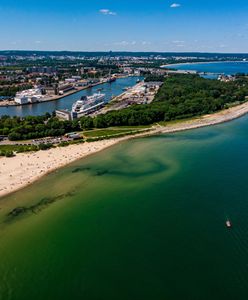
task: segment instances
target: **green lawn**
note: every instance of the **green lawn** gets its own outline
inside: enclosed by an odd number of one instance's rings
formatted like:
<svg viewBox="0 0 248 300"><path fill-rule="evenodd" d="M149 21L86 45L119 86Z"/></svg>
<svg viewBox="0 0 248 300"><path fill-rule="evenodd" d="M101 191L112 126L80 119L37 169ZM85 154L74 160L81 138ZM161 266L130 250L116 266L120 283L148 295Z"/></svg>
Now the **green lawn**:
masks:
<svg viewBox="0 0 248 300"><path fill-rule="evenodd" d="M38 149L38 147L33 145L34 146L26 145L0 145L0 156L4 156L11 157L13 156L15 152L18 153L34 151L37 151Z"/></svg>
<svg viewBox="0 0 248 300"><path fill-rule="evenodd" d="M182 123L186 121L192 121L197 119L203 116L201 115L197 116L196 116L188 118L184 118L176 120L168 121L161 121L157 123L158 125L163 126L173 125Z"/></svg>
<svg viewBox="0 0 248 300"><path fill-rule="evenodd" d="M88 138L93 138L106 137L122 135L128 134L133 132L134 133L138 133L136 132L142 131L150 128L147 126L141 126L133 127L129 126L131 127L115 127L103 129L97 129L86 131L83 132L83 136L87 139Z"/></svg>
<svg viewBox="0 0 248 300"><path fill-rule="evenodd" d="M36 151L38 150L37 146L23 145L0 145L0 152L2 151L6 151L21 152Z"/></svg>

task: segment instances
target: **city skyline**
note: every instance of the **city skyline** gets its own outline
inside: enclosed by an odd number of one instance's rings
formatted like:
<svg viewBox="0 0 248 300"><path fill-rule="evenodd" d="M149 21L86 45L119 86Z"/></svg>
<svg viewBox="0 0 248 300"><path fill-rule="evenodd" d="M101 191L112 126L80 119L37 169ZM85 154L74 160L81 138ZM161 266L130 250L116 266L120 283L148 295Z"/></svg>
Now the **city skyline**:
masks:
<svg viewBox="0 0 248 300"><path fill-rule="evenodd" d="M217 0L204 1L188 0L170 1L154 0L153 2L136 0L105 1L93 0L89 3L85 1L75 0L71 1L65 0L59 1L55 0L51 3L47 0L34 2L30 0L25 0L21 3L17 0L6 1L2 0L0 6L0 27L6 29L1 31L0 37L1 39L0 50L37 50L100 51L134 51L175 52L209 52L232 53L248 53L248 23L247 18L248 4L245 0L231 1Z"/></svg>

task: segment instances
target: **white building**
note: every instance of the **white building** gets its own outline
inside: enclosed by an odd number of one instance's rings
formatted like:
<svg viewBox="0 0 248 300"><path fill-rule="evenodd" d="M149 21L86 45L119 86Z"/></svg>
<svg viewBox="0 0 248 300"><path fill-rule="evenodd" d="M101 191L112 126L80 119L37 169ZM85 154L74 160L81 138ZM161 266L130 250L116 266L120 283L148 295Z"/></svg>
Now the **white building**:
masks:
<svg viewBox="0 0 248 300"><path fill-rule="evenodd" d="M22 96L23 95L19 95L17 96L16 96L14 100L16 103L21 105L29 103L29 101L28 97L24 95Z"/></svg>
<svg viewBox="0 0 248 300"><path fill-rule="evenodd" d="M72 78L66 78L65 81L67 83L75 83L76 81L76 79Z"/></svg>
<svg viewBox="0 0 248 300"><path fill-rule="evenodd" d="M56 110L56 117L58 117L60 119L66 120L70 121L71 119L71 112L70 112L66 110Z"/></svg>
<svg viewBox="0 0 248 300"><path fill-rule="evenodd" d="M35 89L31 89L22 91L21 92L17 92L15 97L14 100L16 103L21 105L29 103L35 103L40 101L43 97L43 96L40 89L36 88Z"/></svg>

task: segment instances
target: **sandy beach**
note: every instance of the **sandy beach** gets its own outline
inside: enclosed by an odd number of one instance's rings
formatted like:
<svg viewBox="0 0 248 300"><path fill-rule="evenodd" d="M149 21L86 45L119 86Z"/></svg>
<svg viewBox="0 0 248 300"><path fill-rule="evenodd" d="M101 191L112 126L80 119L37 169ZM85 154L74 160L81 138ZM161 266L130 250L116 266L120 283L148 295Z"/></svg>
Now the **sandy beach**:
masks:
<svg viewBox="0 0 248 300"><path fill-rule="evenodd" d="M0 157L0 197L1 197L18 190L32 183L45 175L74 161L92 154L96 153L127 139L142 137L157 134L170 133L187 130L213 125L230 121L240 117L248 113L248 102L247 102L240 105L212 114L189 120L178 122L173 122L165 126L156 125L150 131L132 136L128 136L120 138L113 138L113 139L75 145L71 145L67 147L59 147L44 151L40 151L32 153L21 153L12 158Z"/></svg>

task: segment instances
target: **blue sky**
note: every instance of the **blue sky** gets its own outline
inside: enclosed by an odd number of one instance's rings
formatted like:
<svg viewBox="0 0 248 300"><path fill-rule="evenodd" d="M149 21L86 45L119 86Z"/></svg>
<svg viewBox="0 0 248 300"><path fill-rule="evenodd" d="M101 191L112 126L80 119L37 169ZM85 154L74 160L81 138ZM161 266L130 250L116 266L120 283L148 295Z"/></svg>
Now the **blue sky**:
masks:
<svg viewBox="0 0 248 300"><path fill-rule="evenodd" d="M160 0L44 0L0 0L0 49L64 50L87 51L107 51L111 50L140 51L165 51L234 52L248 52L248 0L178 0L172 1Z"/></svg>

